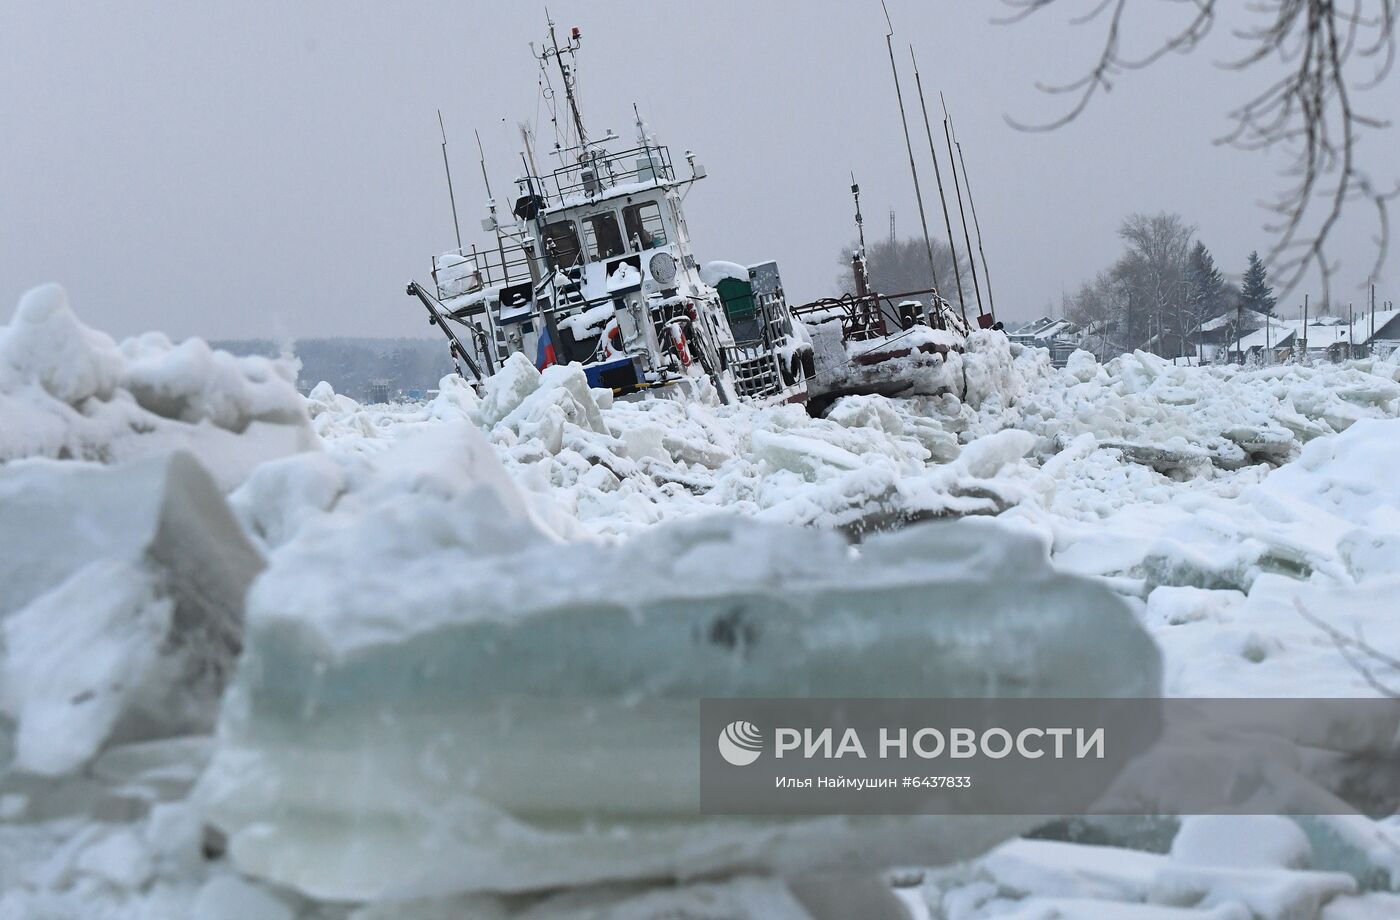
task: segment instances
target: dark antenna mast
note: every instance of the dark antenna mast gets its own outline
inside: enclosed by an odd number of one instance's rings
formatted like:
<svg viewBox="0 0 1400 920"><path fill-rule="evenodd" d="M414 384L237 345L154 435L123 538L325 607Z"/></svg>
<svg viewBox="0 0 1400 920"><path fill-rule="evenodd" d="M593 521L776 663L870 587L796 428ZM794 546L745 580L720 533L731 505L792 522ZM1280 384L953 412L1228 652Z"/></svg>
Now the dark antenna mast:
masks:
<svg viewBox="0 0 1400 920"><path fill-rule="evenodd" d="M940 100L945 114L944 125L953 177L965 239L966 248L969 255L969 262L980 315L986 312L983 307L976 267L971 258L971 241L962 196L957 167L955 160L946 101L940 91Z"/></svg>
<svg viewBox="0 0 1400 920"><path fill-rule="evenodd" d="M950 119L954 141L962 169L963 182L967 187L969 204L973 217L974 227L977 237L979 255L983 266L983 273L988 289L988 303L994 323L996 319L995 305L990 274L983 246L983 241L970 182L970 178L966 166L960 141L956 138L956 130Z"/></svg>
<svg viewBox="0 0 1400 920"><path fill-rule="evenodd" d="M961 315L965 324L967 321L965 299L960 270L958 264L949 210L935 147L931 132L931 127L914 50L911 44L910 49L920 104L923 116L945 221L948 242L952 254ZM969 250L968 257L970 262L972 256Z"/></svg>
<svg viewBox="0 0 1400 920"><path fill-rule="evenodd" d="M856 295L860 297L866 297L870 289L865 239L863 225L863 216L860 204L860 189L852 171L851 176L851 191L853 196L855 208L855 219L858 231L859 248L852 258L853 275Z"/></svg>
<svg viewBox="0 0 1400 920"><path fill-rule="evenodd" d="M902 124L923 232L928 260L934 288L936 294L939 287L931 240L928 231L924 206L922 199L921 188L911 142L898 74L892 47L893 29L885 0L881 1L887 23L886 43L893 75ZM926 310L925 319L930 319Z"/></svg>
<svg viewBox="0 0 1400 920"><path fill-rule="evenodd" d="M447 140L445 134L445 128L440 109L437 110L442 138L441 145L448 186L458 249L462 249L462 242L459 222L456 208L449 163L447 152Z"/></svg>
<svg viewBox="0 0 1400 920"><path fill-rule="evenodd" d="M863 256L866 251L866 243L863 230L863 217L860 206L860 190L852 171L851 176L851 190L854 198L855 208L855 219L858 231L860 251Z"/></svg>

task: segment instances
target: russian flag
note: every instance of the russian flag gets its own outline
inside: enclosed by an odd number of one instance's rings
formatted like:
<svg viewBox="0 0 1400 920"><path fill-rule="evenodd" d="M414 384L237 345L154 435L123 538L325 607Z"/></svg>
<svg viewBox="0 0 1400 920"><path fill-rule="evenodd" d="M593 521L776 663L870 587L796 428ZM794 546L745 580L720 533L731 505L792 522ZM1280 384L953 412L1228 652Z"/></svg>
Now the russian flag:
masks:
<svg viewBox="0 0 1400 920"><path fill-rule="evenodd" d="M537 370L542 370L557 363L555 348L550 335L549 329L546 325L541 330L537 345L537 353L535 362Z"/></svg>

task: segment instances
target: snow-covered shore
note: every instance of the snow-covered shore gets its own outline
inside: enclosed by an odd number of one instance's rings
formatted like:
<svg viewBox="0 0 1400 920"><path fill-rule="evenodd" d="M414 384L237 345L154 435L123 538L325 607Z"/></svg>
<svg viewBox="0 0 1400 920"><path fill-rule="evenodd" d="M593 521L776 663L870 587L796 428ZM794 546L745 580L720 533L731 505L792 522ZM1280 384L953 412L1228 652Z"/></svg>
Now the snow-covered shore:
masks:
<svg viewBox="0 0 1400 920"><path fill-rule="evenodd" d="M875 598L958 579L1016 583L1050 567L1105 598L1091 626L1050 603L1043 622L1125 669L1077 693L1138 693L1127 672L1177 696L1372 696L1393 675L1356 668L1338 648L1337 634L1400 654L1400 625L1391 614L1400 572L1400 366L1386 361L1255 369L1177 367L1141 353L1100 365L1081 352L1064 368L982 332L959 362L959 394L920 398L846 397L817 421L797 407L758 409L695 400L626 402L588 388L581 371L511 360L480 396L452 377L430 403L364 407L322 385L301 399L285 366L148 335L119 344L80 325L57 288L30 293L0 335L0 529L9 552L0 570L0 917L580 917L806 917L786 885L753 875L644 891L616 866L652 849L649 876L682 876L689 845L698 874L821 865L804 846L787 860L714 860L734 845L780 852L774 837L670 832L630 842L585 841L589 857L570 866L568 846L500 831L501 815L432 793L433 748L462 742L392 727L412 723L413 701L367 705L364 674L398 675L371 688L387 695L443 686L392 657L406 643L470 647L478 623L542 622L574 603L606 620L726 593L750 600L859 587ZM1086 831L1100 846L1020 839L968 860L1026 827L928 818L863 837L839 822L810 831L826 843L900 841L911 863L961 861L907 877L899 896L926 916L1172 920L1400 916L1400 824L1362 819L1201 818L1135 827L1107 822ZM405 874L380 871L390 824L398 828L402 862L471 853L471 840L499 841L497 874L527 881L491 887L473 867L451 883L398 891L407 903L355 903ZM327 736L260 719L269 693L326 714ZM529 887L609 881L612 886L504 901L480 889ZM548 662L498 679L547 682L571 674L563 641ZM974 516L996 522L963 525L965 556L920 521ZM304 772L327 763L375 765L400 782ZM1086 671L1048 653L1043 675L1065 688ZM397 758L325 758L353 741L371 752L397 744ZM678 738L672 714L655 710L656 738ZM433 824L457 836L401 836ZM638 667L636 692L664 671ZM663 663L672 652L659 637L651 653ZM387 735L356 728L381 717Z"/></svg>

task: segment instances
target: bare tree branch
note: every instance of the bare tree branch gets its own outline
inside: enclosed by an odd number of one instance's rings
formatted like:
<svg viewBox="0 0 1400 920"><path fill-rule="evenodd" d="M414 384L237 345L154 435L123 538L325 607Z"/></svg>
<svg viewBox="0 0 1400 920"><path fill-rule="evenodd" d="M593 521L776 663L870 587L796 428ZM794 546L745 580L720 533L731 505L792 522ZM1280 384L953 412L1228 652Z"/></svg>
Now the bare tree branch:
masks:
<svg viewBox="0 0 1400 920"><path fill-rule="evenodd" d="M1311 268L1320 271L1325 297L1339 264L1329 258L1328 243L1345 210L1355 202L1375 211L1377 255L1366 280L1374 283L1384 265L1390 232L1388 203L1400 194L1400 182L1386 189L1376 183L1358 155L1364 135L1389 124L1356 108L1355 93L1380 84L1390 73L1395 63L1397 0L1257 0L1248 8L1259 24L1233 33L1251 47L1244 56L1224 66L1237 71L1261 67L1273 60L1282 72L1278 79L1229 113L1234 127L1218 141L1245 150L1285 147L1293 158L1282 174L1285 185L1274 199L1263 204L1272 216L1265 226L1275 239L1268 256L1286 294L1296 288ZM1170 53L1190 53L1209 35L1223 6L1216 0L1160 0L1190 8L1186 25L1153 45L1146 54L1133 58L1124 51L1123 39L1128 13L1128 0L1095 0L1088 11L1072 20L1075 24L1104 26L1103 51L1085 76L1063 85L1040 85L1046 93L1076 97L1064 116L1033 126L1006 119L1022 130L1054 130L1078 118L1098 92L1111 90L1114 79L1128 71L1148 67ZM1064 8L1066 0L1001 0L1013 12L1000 22L1020 22L1053 6Z"/></svg>
<svg viewBox="0 0 1400 920"><path fill-rule="evenodd" d="M1381 666L1400 675L1400 660L1377 650L1367 642L1359 626L1353 638L1310 612L1300 600L1295 598L1295 606L1302 617L1329 637L1339 652L1352 668L1357 671L1371 687L1383 696L1400 699L1400 690L1381 681L1375 674L1375 669Z"/></svg>

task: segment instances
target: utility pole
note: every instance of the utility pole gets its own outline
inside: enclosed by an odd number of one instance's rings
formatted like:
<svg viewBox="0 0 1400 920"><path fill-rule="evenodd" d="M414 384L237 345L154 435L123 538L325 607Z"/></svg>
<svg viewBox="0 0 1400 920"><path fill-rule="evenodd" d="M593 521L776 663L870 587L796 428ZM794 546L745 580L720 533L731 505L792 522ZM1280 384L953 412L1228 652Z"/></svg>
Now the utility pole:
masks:
<svg viewBox="0 0 1400 920"><path fill-rule="evenodd" d="M1243 367L1244 361L1244 355L1242 347L1242 343L1243 305L1242 301L1237 301L1237 320L1235 325L1237 344L1237 352L1239 356L1239 362Z"/></svg>
<svg viewBox="0 0 1400 920"><path fill-rule="evenodd" d="M1308 294L1303 294L1303 360L1308 360Z"/></svg>
<svg viewBox="0 0 1400 920"><path fill-rule="evenodd" d="M892 70L906 145L926 247L927 256L936 296L939 287L934 256L928 231L925 212L918 175L907 123L907 119L892 46L893 30L885 0L881 0L887 24L887 49ZM925 311L925 321L932 326L932 319L926 306Z"/></svg>
<svg viewBox="0 0 1400 920"><path fill-rule="evenodd" d="M959 299L960 312L965 325L967 322L965 298L953 235L949 210L933 138L919 71L912 44L910 50L917 88L932 160L944 216L948 243L952 254L955 278ZM971 264L971 251L967 256Z"/></svg>

